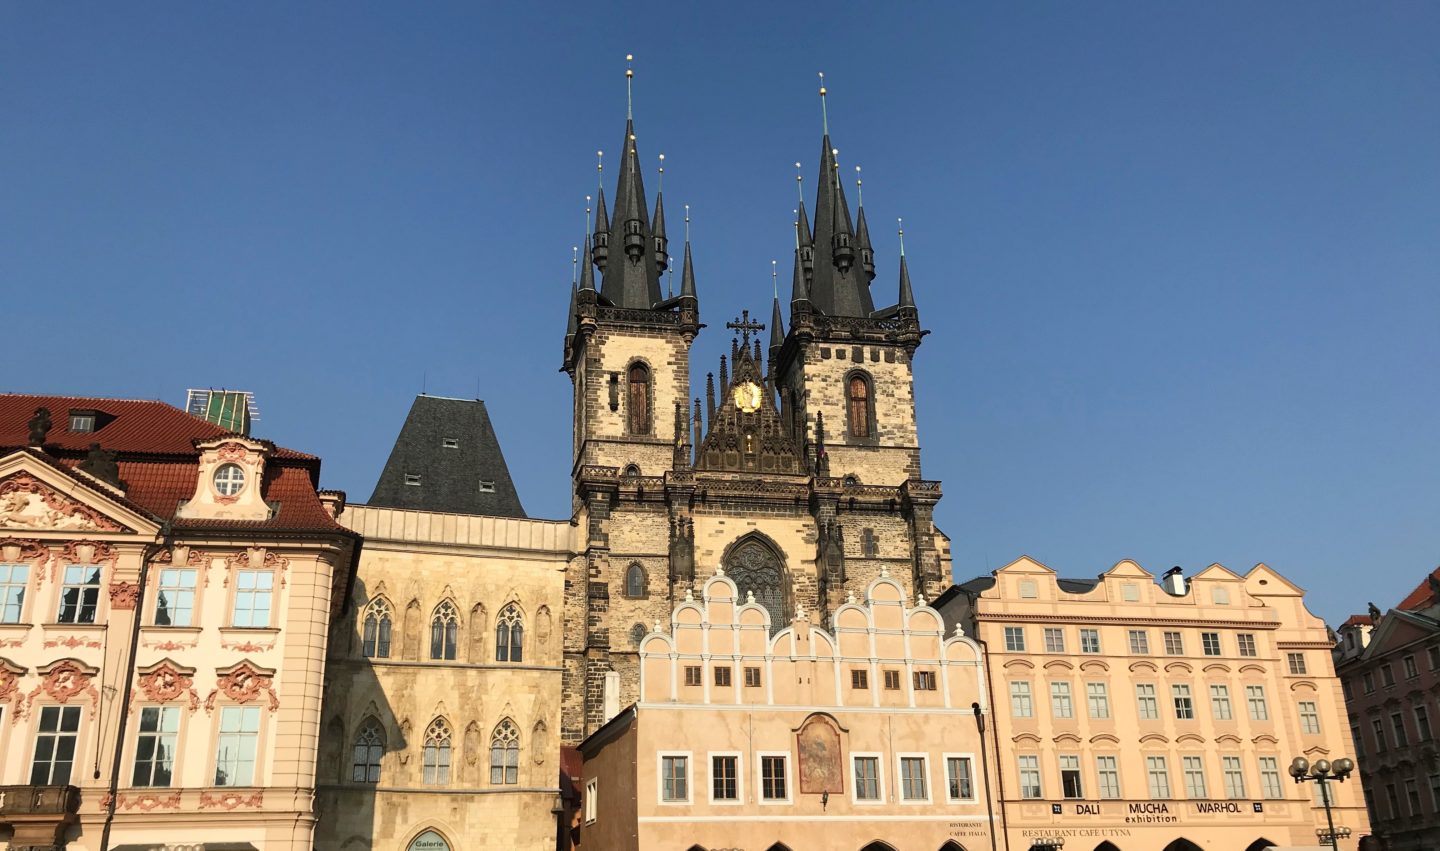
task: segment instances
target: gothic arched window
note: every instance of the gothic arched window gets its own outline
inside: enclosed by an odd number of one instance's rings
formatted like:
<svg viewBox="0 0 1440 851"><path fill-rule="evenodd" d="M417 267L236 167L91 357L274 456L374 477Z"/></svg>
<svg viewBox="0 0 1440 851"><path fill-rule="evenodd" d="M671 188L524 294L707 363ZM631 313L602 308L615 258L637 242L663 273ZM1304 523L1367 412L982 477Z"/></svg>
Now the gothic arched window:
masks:
<svg viewBox="0 0 1440 851"><path fill-rule="evenodd" d="M452 735L450 727L443 718L436 718L427 729L424 742L423 771L423 782L427 785L447 785L450 781L451 747Z"/></svg>
<svg viewBox="0 0 1440 851"><path fill-rule="evenodd" d="M632 645L638 649L639 646L649 632L643 624L637 623L632 626L630 633L630 638Z"/></svg>
<svg viewBox="0 0 1440 851"><path fill-rule="evenodd" d="M430 659L435 660L455 660L457 655L458 617L455 607L450 601L444 601L437 606L432 615L431 630L431 642Z"/></svg>
<svg viewBox="0 0 1440 851"><path fill-rule="evenodd" d="M384 749L384 739L378 723L371 719L366 719L354 744L352 766L352 782L378 783L380 779L381 759Z"/></svg>
<svg viewBox="0 0 1440 851"><path fill-rule="evenodd" d="M636 599L648 596L648 585L645 570L639 563L631 563L625 573L624 593L626 597Z"/></svg>
<svg viewBox="0 0 1440 851"><path fill-rule="evenodd" d="M737 543L726 556L724 565L726 574L735 582L740 600L746 599L747 593L753 593L756 603L761 605L770 613L772 634L785 625L787 620L784 593L784 569L778 554L762 540L752 537Z"/></svg>
<svg viewBox="0 0 1440 851"><path fill-rule="evenodd" d="M848 379L847 397L848 401L847 412L849 435L856 438L868 438L872 436L873 421L872 390L869 378L862 373L854 373Z"/></svg>
<svg viewBox="0 0 1440 851"><path fill-rule="evenodd" d="M512 785L518 783L518 769L519 737L518 730L509 719L504 719L496 728L492 736L490 765L492 785Z"/></svg>
<svg viewBox="0 0 1440 851"><path fill-rule="evenodd" d="M389 658L391 653L392 623L392 611L389 603L382 598L376 598L367 605L363 615L362 652L365 657L378 658Z"/></svg>
<svg viewBox="0 0 1440 851"><path fill-rule="evenodd" d="M523 662L523 619L517 606L512 603L504 608L496 618L496 662Z"/></svg>
<svg viewBox="0 0 1440 851"><path fill-rule="evenodd" d="M628 376L627 406L628 422L628 429L631 434L648 434L651 430L650 401L650 370L645 364L637 362L630 366Z"/></svg>

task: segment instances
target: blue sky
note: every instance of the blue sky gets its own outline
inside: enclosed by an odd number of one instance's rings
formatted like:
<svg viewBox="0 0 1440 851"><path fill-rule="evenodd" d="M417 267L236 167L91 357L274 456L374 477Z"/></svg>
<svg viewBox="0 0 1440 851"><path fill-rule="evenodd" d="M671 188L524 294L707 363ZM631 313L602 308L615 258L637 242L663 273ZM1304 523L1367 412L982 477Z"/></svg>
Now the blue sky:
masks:
<svg viewBox="0 0 1440 851"><path fill-rule="evenodd" d="M10 340L4 389L181 400L187 386L233 386L258 393L261 435L323 456L325 484L366 499L416 392L486 398L528 511L552 518L568 513L569 388L559 366L566 296L598 149L618 150L624 122L624 54L635 53L637 142L647 161L664 151L672 230L689 202L705 331L693 351L698 383L728 343L721 325L743 308L767 311L771 259L789 265L795 160L812 183L821 136L816 71L826 71L833 138L844 167L861 164L878 258L877 303L894 301L894 219L905 217L907 256L928 337L916 360L925 475L945 481L937 521L951 537L962 580L1028 554L1069 575L1093 575L1128 557L1149 568L1272 565L1309 590L1312 610L1333 622L1371 600L1391 606L1440 561L1440 452L1436 448L1440 238L1440 5L1416 3L675 4L141 4L0 4L0 268Z"/></svg>

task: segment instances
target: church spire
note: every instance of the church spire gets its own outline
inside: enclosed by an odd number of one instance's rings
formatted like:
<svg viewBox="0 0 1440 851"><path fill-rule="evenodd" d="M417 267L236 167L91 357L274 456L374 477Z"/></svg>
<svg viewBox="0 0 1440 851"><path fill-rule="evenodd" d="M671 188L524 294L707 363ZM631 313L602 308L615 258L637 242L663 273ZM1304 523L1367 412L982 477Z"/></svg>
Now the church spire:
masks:
<svg viewBox="0 0 1440 851"><path fill-rule="evenodd" d="M913 312L916 308L908 268L904 247L904 240L903 219L899 219L899 243L900 247L899 262L899 283L898 308L902 310L908 309Z"/></svg>
<svg viewBox="0 0 1440 851"><path fill-rule="evenodd" d="M594 279L594 269L595 265L592 248L591 238L587 234L584 244L584 254L580 266L579 291L591 291L595 290Z"/></svg>
<svg viewBox="0 0 1440 851"><path fill-rule="evenodd" d="M603 273L607 265L609 233L610 227L603 184L603 151L597 151L597 181L598 179L596 218L594 233L594 264Z"/></svg>
<svg viewBox="0 0 1440 851"><path fill-rule="evenodd" d="M682 275L681 298L697 299L697 292L693 269L689 231L689 205L685 206L685 239Z"/></svg>
<svg viewBox="0 0 1440 851"><path fill-rule="evenodd" d="M659 185L657 191L655 211L651 223L651 229L653 237L655 257L659 272L663 272L668 268L669 260L663 203L663 192L664 164L665 156L662 152L659 156L660 163L659 170Z"/></svg>
<svg viewBox="0 0 1440 851"><path fill-rule="evenodd" d="M656 244L648 211L631 107L630 90L633 72L627 67L627 117L615 197L615 209L610 224L607 247L623 251L623 257L619 256L606 263L603 273L601 291L604 298L616 307L635 309L650 309L662 300L660 282L661 265L657 261Z"/></svg>
<svg viewBox="0 0 1440 851"><path fill-rule="evenodd" d="M851 317L868 317L874 309L864 271L855 265L854 231L837 163L837 151L832 145L827 116L822 148L813 240L817 250L810 282L810 298L818 312ZM826 90L822 84L821 95L823 109Z"/></svg>
<svg viewBox="0 0 1440 851"><path fill-rule="evenodd" d="M866 277L866 285L875 278L874 255L867 224L863 203L863 185L859 176L860 167L856 165L857 205L857 221L855 235L855 244L858 250L861 269Z"/></svg>

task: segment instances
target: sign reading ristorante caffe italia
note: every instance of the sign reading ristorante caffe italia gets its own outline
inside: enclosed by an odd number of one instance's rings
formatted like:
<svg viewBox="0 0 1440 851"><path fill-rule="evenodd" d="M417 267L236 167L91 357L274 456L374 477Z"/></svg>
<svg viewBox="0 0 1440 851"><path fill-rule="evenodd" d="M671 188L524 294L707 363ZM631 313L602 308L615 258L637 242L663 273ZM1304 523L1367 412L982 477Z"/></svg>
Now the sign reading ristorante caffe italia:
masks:
<svg viewBox="0 0 1440 851"><path fill-rule="evenodd" d="M1264 812L1264 803L1256 801L1219 800L1200 801L1156 801L1098 802L1071 801L1051 803L1051 813L1058 816L1123 818L1128 824L1149 824L1178 822L1184 817L1222 817Z"/></svg>

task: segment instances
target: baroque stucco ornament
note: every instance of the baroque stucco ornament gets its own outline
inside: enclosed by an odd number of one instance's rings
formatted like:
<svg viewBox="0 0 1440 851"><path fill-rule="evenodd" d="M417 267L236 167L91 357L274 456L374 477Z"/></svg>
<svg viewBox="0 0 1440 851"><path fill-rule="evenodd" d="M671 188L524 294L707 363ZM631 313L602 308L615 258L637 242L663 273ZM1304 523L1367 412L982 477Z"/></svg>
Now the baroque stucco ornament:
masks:
<svg viewBox="0 0 1440 851"><path fill-rule="evenodd" d="M217 677L217 688L208 695L204 703L207 713L213 712L218 697L222 694L228 699L236 703L245 704L258 699L263 692L268 698L268 710L273 713L279 708L279 701L273 687L273 673L262 671L245 660Z"/></svg>
<svg viewBox="0 0 1440 851"><path fill-rule="evenodd" d="M98 706L99 693L92 683L94 674L88 671L76 659L64 659L52 665L45 672L41 683L34 688L24 699L32 708L35 700L42 692L57 703L68 704L72 698L82 694L88 697L91 703L89 714L93 718Z"/></svg>
<svg viewBox="0 0 1440 851"><path fill-rule="evenodd" d="M198 709L199 703L198 693L193 689L193 677L175 667L167 661L153 670L140 676L138 682L143 693L149 701L164 704L183 696L187 697L187 706L192 713Z"/></svg>
<svg viewBox="0 0 1440 851"><path fill-rule="evenodd" d="M124 532L124 527L89 506L59 493L29 473L20 472L0 481L0 528L15 528Z"/></svg>

